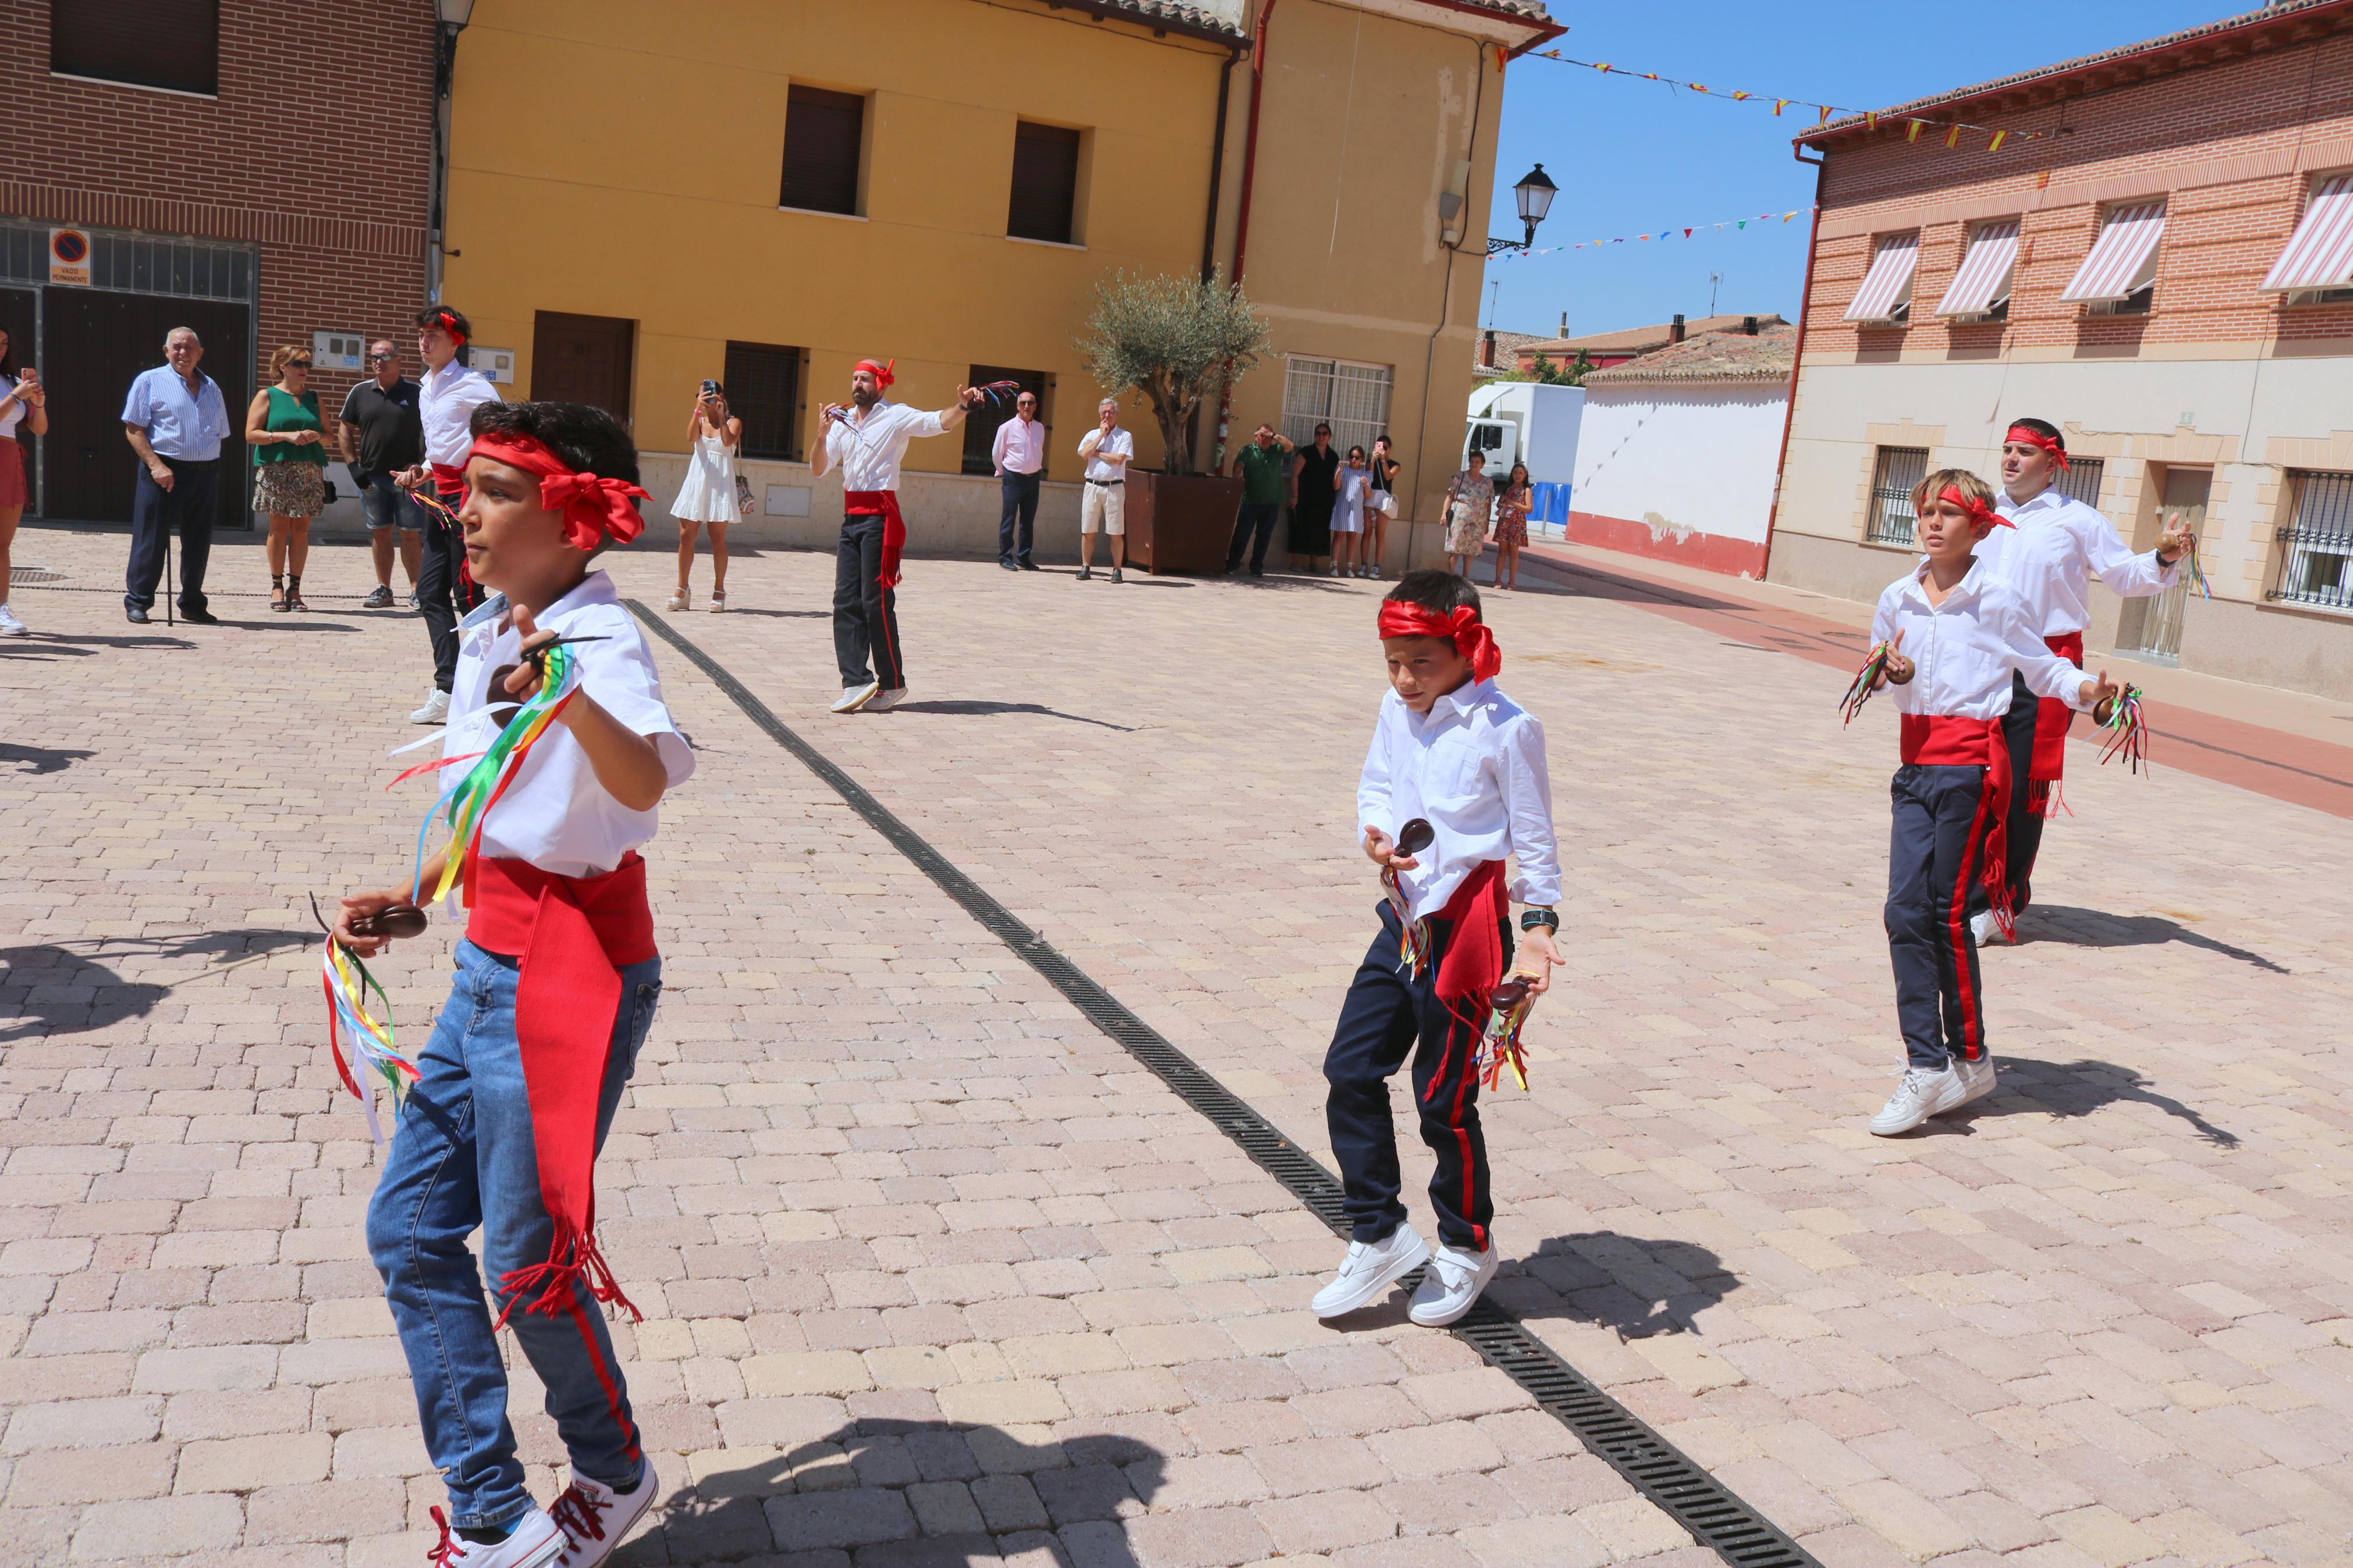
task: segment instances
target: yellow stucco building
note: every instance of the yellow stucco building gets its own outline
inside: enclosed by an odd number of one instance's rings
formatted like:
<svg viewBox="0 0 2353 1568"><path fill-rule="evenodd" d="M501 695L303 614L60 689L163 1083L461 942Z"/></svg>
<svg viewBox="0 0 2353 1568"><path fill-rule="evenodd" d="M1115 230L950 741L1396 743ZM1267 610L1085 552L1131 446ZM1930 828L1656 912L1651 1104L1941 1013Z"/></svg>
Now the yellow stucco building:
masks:
<svg viewBox="0 0 2353 1568"><path fill-rule="evenodd" d="M746 465L762 505L751 520L787 542L823 542L839 511L806 464L821 402L840 399L859 357L896 355L899 399L940 407L959 381L1011 376L1040 389L1052 431L1049 481L1076 479L1075 447L1101 395L1078 345L1098 282L1115 274L1234 274L1274 330L1273 354L1233 392L1232 440L1268 418L1295 434L1329 416L1343 446L1387 428L1407 466L1410 517L1433 521L1461 437L1506 57L1556 34L1536 0L727 0L653 10L623 0L478 0L455 54L441 293L474 322L478 364L509 382L508 394L595 401L632 420L659 510L701 380L723 380L746 426ZM915 549L993 550L997 501L982 439L949 436L912 448L907 485ZM1076 503L1067 484L1049 482L1039 544L1075 530ZM1161 458L1150 411L1131 398L1125 416L1145 465ZM1199 452L1215 453L1214 414L1203 416Z"/></svg>

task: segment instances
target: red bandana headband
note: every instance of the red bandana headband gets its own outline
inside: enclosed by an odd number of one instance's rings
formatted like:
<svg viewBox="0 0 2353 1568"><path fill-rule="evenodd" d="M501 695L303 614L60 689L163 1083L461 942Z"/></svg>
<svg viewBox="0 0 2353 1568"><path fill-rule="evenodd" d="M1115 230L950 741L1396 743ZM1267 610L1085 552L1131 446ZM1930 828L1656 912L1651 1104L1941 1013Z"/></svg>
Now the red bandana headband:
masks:
<svg viewBox="0 0 2353 1568"><path fill-rule="evenodd" d="M1482 622L1477 610L1468 605L1459 606L1449 616L1440 616L1420 605L1402 601L1384 600L1378 611L1378 631L1380 637L1426 637L1448 639L1470 661L1474 679L1492 679L1500 671L1502 656L1491 628Z"/></svg>
<svg viewBox="0 0 2353 1568"><path fill-rule="evenodd" d="M2005 440L2031 445L2052 454L2062 472L2069 471L2068 457L2063 445L2055 438L2025 426L2013 426L2007 432Z"/></svg>
<svg viewBox="0 0 2353 1568"><path fill-rule="evenodd" d="M445 309L437 313L437 322L453 340L459 346L464 346L468 341L466 333L460 330L458 320L453 313Z"/></svg>
<svg viewBox="0 0 2353 1568"><path fill-rule="evenodd" d="M649 497L645 489L628 482L573 470L544 444L528 436L491 435L475 439L470 456L486 458L541 477L541 505L564 516L566 543L584 552L593 551L607 535L618 543L627 543L641 532L645 524L634 500Z"/></svg>
<svg viewBox="0 0 2353 1568"><path fill-rule="evenodd" d="M886 363L880 363L871 359L860 360L853 369L871 372L874 375L879 391L887 391L895 382L895 357Z"/></svg>
<svg viewBox="0 0 2353 1568"><path fill-rule="evenodd" d="M1999 515L1989 502L1968 498L1956 484L1947 484L1940 493L1938 499L1960 508L1974 521L1989 529L1995 526L2016 527L2010 521Z"/></svg>

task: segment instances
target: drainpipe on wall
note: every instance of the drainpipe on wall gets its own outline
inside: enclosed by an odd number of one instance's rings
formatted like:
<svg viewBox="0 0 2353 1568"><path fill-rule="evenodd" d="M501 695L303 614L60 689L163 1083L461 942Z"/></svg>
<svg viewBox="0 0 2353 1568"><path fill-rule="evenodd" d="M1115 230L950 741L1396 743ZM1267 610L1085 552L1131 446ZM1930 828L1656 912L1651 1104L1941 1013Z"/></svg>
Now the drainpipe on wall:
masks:
<svg viewBox="0 0 2353 1568"><path fill-rule="evenodd" d="M444 250L450 143L454 65L459 37L470 21L474 0L437 0L437 20L433 157L427 234L427 266L428 302L440 304L445 255L456 253Z"/></svg>
<svg viewBox="0 0 2353 1568"><path fill-rule="evenodd" d="M1759 581L1769 580L1769 570L1779 503L1786 480L1786 468L1810 316L1810 298L1818 250L1822 184L1826 158L1807 159L1800 147L1793 147L1793 155L1799 163L1811 164L1816 170L1816 189L1810 229L1808 262L1802 289L1785 415L1785 423L1777 466L1775 491L1768 516Z"/></svg>
<svg viewBox="0 0 2353 1568"><path fill-rule="evenodd" d="M1200 263L1200 280L1207 285L1215 274L1214 240L1217 230L1233 67L1243 58L1244 51L1239 47L1229 49L1229 58L1220 70L1212 142L1208 199ZM1200 410L1198 403L1188 425L1188 447L1198 469L1201 451L1198 428Z"/></svg>
<svg viewBox="0 0 2353 1568"><path fill-rule="evenodd" d="M1251 208L1268 25L1278 0L1265 0L1255 27L1251 50L1252 76L1238 208L1237 229L1229 288L1238 291L1243 281L1249 226ZM1217 416L1213 471L1224 466L1229 430L1232 382L1230 372L1222 379Z"/></svg>

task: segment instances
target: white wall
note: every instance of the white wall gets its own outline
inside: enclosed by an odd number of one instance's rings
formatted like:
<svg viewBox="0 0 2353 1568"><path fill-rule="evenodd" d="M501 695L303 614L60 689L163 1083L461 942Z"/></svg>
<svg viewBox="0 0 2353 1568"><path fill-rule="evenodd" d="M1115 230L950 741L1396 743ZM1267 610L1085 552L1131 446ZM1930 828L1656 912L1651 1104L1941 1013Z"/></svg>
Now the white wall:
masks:
<svg viewBox="0 0 2353 1568"><path fill-rule="evenodd" d="M1654 534L1699 533L1760 545L1766 537L1787 406L1787 383L1778 381L1704 385L1643 383L1587 386L1572 500L1574 511L1649 524Z"/></svg>

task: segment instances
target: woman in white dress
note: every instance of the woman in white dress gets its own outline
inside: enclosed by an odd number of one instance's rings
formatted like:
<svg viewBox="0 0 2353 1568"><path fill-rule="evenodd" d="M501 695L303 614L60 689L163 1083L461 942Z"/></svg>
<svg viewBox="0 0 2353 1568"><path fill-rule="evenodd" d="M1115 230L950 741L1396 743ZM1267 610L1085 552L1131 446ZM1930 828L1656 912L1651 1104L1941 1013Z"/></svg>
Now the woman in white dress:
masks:
<svg viewBox="0 0 2353 1568"><path fill-rule="evenodd" d="M1335 496L1330 524L1333 565L1329 574L1334 577L1358 575L1357 555L1362 543L1370 496L1370 473L1366 465L1366 451L1360 445L1350 447L1346 461L1335 477Z"/></svg>
<svg viewBox="0 0 2353 1568"><path fill-rule="evenodd" d="M691 416L689 466L681 487L670 510L679 522L678 589L667 606L674 612L691 608L690 580L698 527L708 525L714 564L710 609L717 613L725 609L726 529L737 514L737 486L734 463L742 434L742 422L729 414L723 388L715 381L704 381Z"/></svg>

